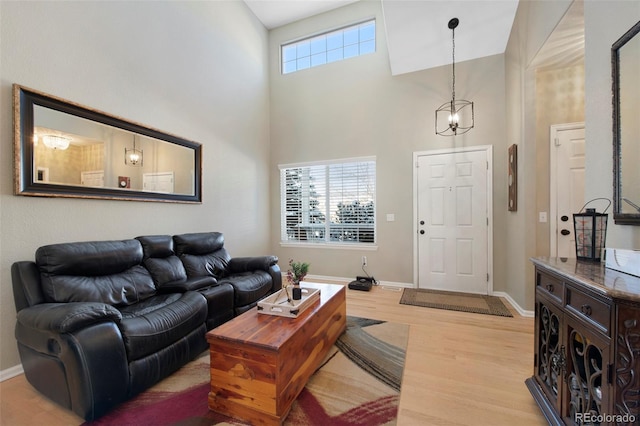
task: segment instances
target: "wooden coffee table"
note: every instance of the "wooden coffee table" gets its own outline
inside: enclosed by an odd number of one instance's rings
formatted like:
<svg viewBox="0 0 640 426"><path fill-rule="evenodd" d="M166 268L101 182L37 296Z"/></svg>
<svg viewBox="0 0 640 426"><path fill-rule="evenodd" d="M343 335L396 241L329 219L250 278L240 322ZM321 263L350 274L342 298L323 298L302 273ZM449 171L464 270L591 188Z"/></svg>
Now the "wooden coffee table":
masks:
<svg viewBox="0 0 640 426"><path fill-rule="evenodd" d="M210 362L211 390L208 397L208 405L210 410L255 424L280 425L289 413L292 404L346 326L346 305L345 286L304 282L301 287L320 288L321 297L295 319L259 313L255 307L230 321L208 332L206 336L210 346Z"/></svg>

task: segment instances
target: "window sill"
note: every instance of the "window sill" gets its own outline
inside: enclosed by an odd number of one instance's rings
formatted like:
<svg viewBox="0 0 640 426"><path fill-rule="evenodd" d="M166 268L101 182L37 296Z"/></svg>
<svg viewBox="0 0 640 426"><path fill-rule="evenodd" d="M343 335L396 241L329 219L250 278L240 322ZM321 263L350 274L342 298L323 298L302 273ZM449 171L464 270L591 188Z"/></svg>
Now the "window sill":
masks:
<svg viewBox="0 0 640 426"><path fill-rule="evenodd" d="M377 251L378 247L377 244L363 243L352 243L348 244L332 243L314 243L292 242L280 242L280 246L284 248L310 248L333 249L356 250Z"/></svg>

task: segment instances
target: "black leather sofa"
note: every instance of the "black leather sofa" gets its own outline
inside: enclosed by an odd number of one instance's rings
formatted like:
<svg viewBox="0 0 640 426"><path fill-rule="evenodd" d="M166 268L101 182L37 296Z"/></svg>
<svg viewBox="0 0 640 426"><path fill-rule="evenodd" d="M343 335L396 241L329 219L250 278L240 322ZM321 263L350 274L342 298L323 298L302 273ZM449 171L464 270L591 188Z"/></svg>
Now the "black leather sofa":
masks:
<svg viewBox="0 0 640 426"><path fill-rule="evenodd" d="M216 232L170 235L143 236L128 240L67 243L42 246L36 252L35 261L14 262L11 271L17 318L15 334L22 364L27 380L45 396L87 420L95 419L169 375L207 349L205 332L254 307L258 300L281 288L281 273L275 256L232 258L224 247L224 235Z"/></svg>

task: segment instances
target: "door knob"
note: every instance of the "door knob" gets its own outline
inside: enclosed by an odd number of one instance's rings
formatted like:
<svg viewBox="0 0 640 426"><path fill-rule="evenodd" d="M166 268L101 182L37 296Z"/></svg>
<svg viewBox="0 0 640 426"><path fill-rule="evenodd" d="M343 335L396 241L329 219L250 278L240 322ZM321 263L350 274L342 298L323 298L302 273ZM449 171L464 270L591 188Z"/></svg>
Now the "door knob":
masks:
<svg viewBox="0 0 640 426"><path fill-rule="evenodd" d="M425 231L424 230L420 230L420 234L425 234Z"/></svg>
<svg viewBox="0 0 640 426"><path fill-rule="evenodd" d="M561 234L565 236L570 234L570 231L566 229L562 229L561 232Z"/></svg>

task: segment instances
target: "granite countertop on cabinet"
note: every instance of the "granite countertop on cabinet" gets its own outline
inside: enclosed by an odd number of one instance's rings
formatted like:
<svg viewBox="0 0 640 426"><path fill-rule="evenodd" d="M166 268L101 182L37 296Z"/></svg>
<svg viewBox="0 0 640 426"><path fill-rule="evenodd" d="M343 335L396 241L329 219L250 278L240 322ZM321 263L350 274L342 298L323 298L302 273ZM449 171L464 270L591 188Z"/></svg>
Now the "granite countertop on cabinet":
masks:
<svg viewBox="0 0 640 426"><path fill-rule="evenodd" d="M640 277L635 276L614 270L605 267L604 263L597 262L579 261L574 258L535 257L530 259L535 265L582 284L594 291L614 299L640 302Z"/></svg>

